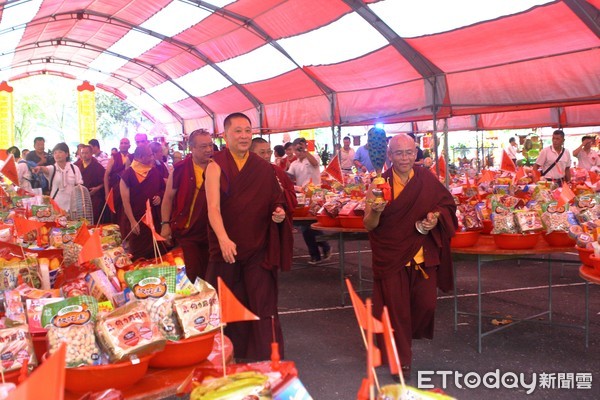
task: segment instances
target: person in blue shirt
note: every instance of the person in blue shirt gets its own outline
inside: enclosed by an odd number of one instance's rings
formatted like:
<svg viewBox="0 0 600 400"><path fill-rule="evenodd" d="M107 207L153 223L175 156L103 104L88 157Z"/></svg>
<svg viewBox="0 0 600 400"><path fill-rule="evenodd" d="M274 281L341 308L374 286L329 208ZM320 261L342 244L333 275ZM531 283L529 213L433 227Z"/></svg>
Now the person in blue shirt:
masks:
<svg viewBox="0 0 600 400"><path fill-rule="evenodd" d="M369 156L368 147L368 143L366 145L359 147L356 152L354 158L354 164L359 172L369 173L375 170Z"/></svg>

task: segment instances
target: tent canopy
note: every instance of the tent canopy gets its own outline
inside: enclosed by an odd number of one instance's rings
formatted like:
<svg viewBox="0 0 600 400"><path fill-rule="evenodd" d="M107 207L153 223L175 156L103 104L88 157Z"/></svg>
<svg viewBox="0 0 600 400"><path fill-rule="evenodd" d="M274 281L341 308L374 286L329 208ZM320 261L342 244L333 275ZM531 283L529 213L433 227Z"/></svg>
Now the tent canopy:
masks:
<svg viewBox="0 0 600 400"><path fill-rule="evenodd" d="M230 112L245 112L263 133L325 126L428 121L447 118L450 129L483 129L541 126L580 126L600 124L600 0L525 1L436 1L370 0L142 0L120 1L94 0L14 0L0 4L0 80L12 81L40 74L53 74L91 83L134 104L173 133L203 128L215 133L221 130L223 120Z"/></svg>

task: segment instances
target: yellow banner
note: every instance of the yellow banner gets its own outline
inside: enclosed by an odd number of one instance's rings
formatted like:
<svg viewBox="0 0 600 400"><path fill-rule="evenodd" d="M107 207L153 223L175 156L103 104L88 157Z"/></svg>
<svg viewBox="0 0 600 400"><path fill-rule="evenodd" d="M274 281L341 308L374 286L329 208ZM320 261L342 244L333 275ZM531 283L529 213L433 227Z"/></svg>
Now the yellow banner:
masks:
<svg viewBox="0 0 600 400"><path fill-rule="evenodd" d="M78 105L79 123L80 143L87 143L92 139L96 138L96 115L95 92L93 90L78 90Z"/></svg>
<svg viewBox="0 0 600 400"><path fill-rule="evenodd" d="M14 125L13 102L12 88L8 87L3 81L3 85L0 85L0 149L6 149L14 145ZM6 91L5 87L11 89Z"/></svg>

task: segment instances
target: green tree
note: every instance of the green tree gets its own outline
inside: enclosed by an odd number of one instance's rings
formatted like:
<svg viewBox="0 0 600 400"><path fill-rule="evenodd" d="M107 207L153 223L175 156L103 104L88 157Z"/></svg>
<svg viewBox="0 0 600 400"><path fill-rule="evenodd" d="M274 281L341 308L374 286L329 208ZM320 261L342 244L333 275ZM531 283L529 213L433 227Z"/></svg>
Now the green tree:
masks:
<svg viewBox="0 0 600 400"><path fill-rule="evenodd" d="M120 99L114 95L101 90L96 90L96 103L97 125L97 132L100 138L105 139L113 137L121 137L125 136L129 128L137 126L142 119L144 119L140 111L130 104Z"/></svg>
<svg viewBox="0 0 600 400"><path fill-rule="evenodd" d="M27 138L33 133L37 119L44 116L44 110L37 101L37 98L31 95L27 95L23 96L14 96L14 104L15 144L20 148L33 146L28 144Z"/></svg>

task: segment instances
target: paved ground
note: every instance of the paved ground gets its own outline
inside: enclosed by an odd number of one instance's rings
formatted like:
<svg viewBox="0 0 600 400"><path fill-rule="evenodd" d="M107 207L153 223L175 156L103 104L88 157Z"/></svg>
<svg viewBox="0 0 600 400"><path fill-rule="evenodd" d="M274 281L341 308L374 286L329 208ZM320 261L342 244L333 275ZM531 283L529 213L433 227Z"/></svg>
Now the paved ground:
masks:
<svg viewBox="0 0 600 400"><path fill-rule="evenodd" d="M589 347L585 347L583 329L530 323L521 323L483 339L482 353L477 352L477 320L475 316L458 315L458 331L454 331L454 300L452 294L440 294L437 309L435 339L431 341L415 341L414 346L413 374L410 385L418 385L417 371L433 371L433 383L458 399L600 399L600 285L589 285L590 336ZM361 380L365 375L365 351L352 308L341 304L337 244L332 240L334 258L329 266L309 266L302 237L296 234L294 270L280 275L280 309L285 338L286 358L296 362L300 378L314 399L355 399ZM505 259L485 263L483 270L483 304L485 312L500 320L535 314L546 310L548 295L548 262ZM553 285L553 322L583 326L585 285L579 276L577 264L554 262L552 275ZM460 311L477 312L476 292L477 288L476 265L473 259L456 259ZM345 272L351 279L355 288L359 287L358 272L359 259L366 279L370 276L370 254L367 241L345 243ZM469 389L463 377L456 382L454 372L465 374L471 373L470 378L483 377L488 373L497 373L507 387L486 389L483 384ZM522 374L526 385L535 384L528 396L525 385L511 383L511 373ZM584 379L592 378L591 389L558 388L571 385L577 387L576 379ZM384 366L377 369L380 385L392 383L391 377ZM483 321L484 331L494 328L490 318ZM452 371L444 387L441 377L444 371ZM577 255L563 255L564 260L577 260ZM547 381L554 389L544 389L539 385ZM371 293L367 291L361 294L364 299ZM364 282L364 288L369 289L371 284Z"/></svg>

